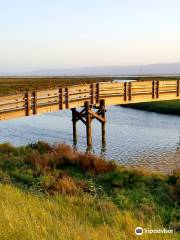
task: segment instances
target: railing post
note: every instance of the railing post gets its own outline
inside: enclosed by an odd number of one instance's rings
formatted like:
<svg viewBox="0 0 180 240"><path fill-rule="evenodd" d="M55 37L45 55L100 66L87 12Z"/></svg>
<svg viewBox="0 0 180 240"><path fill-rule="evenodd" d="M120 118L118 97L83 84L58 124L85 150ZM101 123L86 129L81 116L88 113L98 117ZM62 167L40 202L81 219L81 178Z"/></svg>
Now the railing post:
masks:
<svg viewBox="0 0 180 240"><path fill-rule="evenodd" d="M25 115L28 116L31 114L31 93L27 92L25 94Z"/></svg>
<svg viewBox="0 0 180 240"><path fill-rule="evenodd" d="M59 109L62 110L63 110L64 94L64 89L61 87L59 90Z"/></svg>
<svg viewBox="0 0 180 240"><path fill-rule="evenodd" d="M65 88L66 96L66 109L70 108L69 107L69 91L68 87Z"/></svg>
<svg viewBox="0 0 180 240"><path fill-rule="evenodd" d="M155 81L153 79L152 84L152 97L154 100L155 96Z"/></svg>
<svg viewBox="0 0 180 240"><path fill-rule="evenodd" d="M106 142L106 123L105 119L106 121L105 116L105 111L106 113L105 106L105 100L103 99L101 100L100 101L101 115L104 120L104 121L101 122L102 128L102 145L105 146Z"/></svg>
<svg viewBox="0 0 180 240"><path fill-rule="evenodd" d="M180 83L179 85L180 80L177 80L176 91L176 96L179 97Z"/></svg>
<svg viewBox="0 0 180 240"><path fill-rule="evenodd" d="M128 84L128 92L129 100L128 98L129 101L132 100L132 85L130 81Z"/></svg>
<svg viewBox="0 0 180 240"><path fill-rule="evenodd" d="M156 98L159 98L159 79L156 83Z"/></svg>
<svg viewBox="0 0 180 240"><path fill-rule="evenodd" d="M128 100L127 99L127 82L124 82L124 101Z"/></svg>
<svg viewBox="0 0 180 240"><path fill-rule="evenodd" d="M32 100L33 114L37 114L37 93L35 90L32 94L33 99Z"/></svg>
<svg viewBox="0 0 180 240"><path fill-rule="evenodd" d="M94 85L93 82L90 86L90 94L91 100L91 104L94 104Z"/></svg>
<svg viewBox="0 0 180 240"><path fill-rule="evenodd" d="M96 103L99 103L99 83L97 83L96 86Z"/></svg>

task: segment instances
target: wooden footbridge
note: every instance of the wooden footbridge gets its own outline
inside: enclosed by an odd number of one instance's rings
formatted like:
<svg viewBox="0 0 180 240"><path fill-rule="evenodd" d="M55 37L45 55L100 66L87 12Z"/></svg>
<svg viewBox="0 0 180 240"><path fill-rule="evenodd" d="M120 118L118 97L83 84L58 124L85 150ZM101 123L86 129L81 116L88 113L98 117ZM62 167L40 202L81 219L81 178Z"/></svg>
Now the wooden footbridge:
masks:
<svg viewBox="0 0 180 240"><path fill-rule="evenodd" d="M105 111L106 113L105 107L111 105L130 104L132 103L149 102L167 100L180 99L180 80L149 80L147 81L138 81L116 82L106 82L89 84L85 84L63 87L56 89L38 91L26 92L23 94L13 95L0 97L0 120L4 120L27 116L49 112L53 112L66 109L72 109L73 134L74 144L77 144L77 137L76 122L81 121L86 125L87 139L87 145L92 146L91 124L92 120L96 119L101 122L102 128L102 143L105 144L105 126L106 122ZM81 111L76 110L81 107L83 107Z"/></svg>

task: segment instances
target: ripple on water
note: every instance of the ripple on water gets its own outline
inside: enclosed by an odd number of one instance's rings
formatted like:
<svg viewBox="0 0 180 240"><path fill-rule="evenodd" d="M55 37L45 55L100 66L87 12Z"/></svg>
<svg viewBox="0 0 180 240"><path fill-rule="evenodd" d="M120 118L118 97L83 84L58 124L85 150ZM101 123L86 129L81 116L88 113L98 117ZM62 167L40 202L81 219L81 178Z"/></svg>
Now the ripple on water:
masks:
<svg viewBox="0 0 180 240"><path fill-rule="evenodd" d="M101 143L101 125L96 121L93 122L93 149L94 153L103 155L105 158L116 160L123 164L136 166L164 172L171 172L175 169L180 168L180 117L147 112L131 109L123 108L118 106L116 107L109 107L107 113L107 143L105 148L102 148ZM0 122L0 127L1 131L0 138L0 142L10 142L13 144L18 146L42 140L52 143L65 142L72 145L72 140L71 111L66 111L68 110L55 113L50 113L42 115L29 117L8 121ZM86 150L86 144L85 127L82 123L78 122L78 143L77 148L84 151Z"/></svg>

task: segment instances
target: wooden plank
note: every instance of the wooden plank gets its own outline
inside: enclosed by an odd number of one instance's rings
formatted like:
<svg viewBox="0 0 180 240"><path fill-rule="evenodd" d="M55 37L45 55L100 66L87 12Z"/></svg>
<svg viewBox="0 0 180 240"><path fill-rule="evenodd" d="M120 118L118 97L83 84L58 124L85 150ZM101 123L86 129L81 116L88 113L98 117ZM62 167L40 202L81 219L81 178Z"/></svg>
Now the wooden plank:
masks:
<svg viewBox="0 0 180 240"><path fill-rule="evenodd" d="M0 97L0 102L5 102L8 101L6 102L15 101L23 101L24 99L24 94L19 94L17 95L3 96Z"/></svg>
<svg viewBox="0 0 180 240"><path fill-rule="evenodd" d="M1 105L0 106L0 111L2 111L8 109L13 109L24 108L25 106L25 102L24 101L22 102L12 103L8 104L8 103Z"/></svg>
<svg viewBox="0 0 180 240"><path fill-rule="evenodd" d="M20 110L16 111L18 110L9 112L0 113L0 121L4 120L8 120L17 118L24 117L25 116L25 112L24 109L22 110Z"/></svg>
<svg viewBox="0 0 180 240"><path fill-rule="evenodd" d="M57 96L59 95L59 89L52 89L54 90L49 90L37 91L37 96L38 98L42 97Z"/></svg>
<svg viewBox="0 0 180 240"><path fill-rule="evenodd" d="M105 119L96 113L91 110L88 110L89 113L95 118L101 122L105 122Z"/></svg>

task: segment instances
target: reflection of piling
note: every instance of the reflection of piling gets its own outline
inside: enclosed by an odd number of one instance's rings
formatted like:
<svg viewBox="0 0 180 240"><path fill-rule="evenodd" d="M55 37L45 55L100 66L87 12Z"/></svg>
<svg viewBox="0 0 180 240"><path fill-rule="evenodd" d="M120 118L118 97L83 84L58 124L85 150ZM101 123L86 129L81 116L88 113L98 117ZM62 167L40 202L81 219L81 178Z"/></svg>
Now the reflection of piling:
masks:
<svg viewBox="0 0 180 240"><path fill-rule="evenodd" d="M106 142L106 126L105 111L106 111L105 108L105 100L103 99L104 100L100 100L100 107L102 119L101 121L102 129L102 145L105 146Z"/></svg>
<svg viewBox="0 0 180 240"><path fill-rule="evenodd" d="M70 109L72 110L72 116L73 130L73 142L74 146L77 145L77 134L76 119L76 109L74 108Z"/></svg>
<svg viewBox="0 0 180 240"><path fill-rule="evenodd" d="M77 111L76 108L72 108L72 114L73 132L73 142L75 146L77 143L77 131L76 122L80 120L86 125L86 137L87 145L88 149L92 149L92 121L94 118L101 122L102 132L102 145L105 146L106 142L106 124L105 111L106 113L105 106L105 100L103 99L104 100L100 100L98 106L94 106L88 101L85 102L85 105L82 111ZM93 111L93 107L99 110L96 112Z"/></svg>

